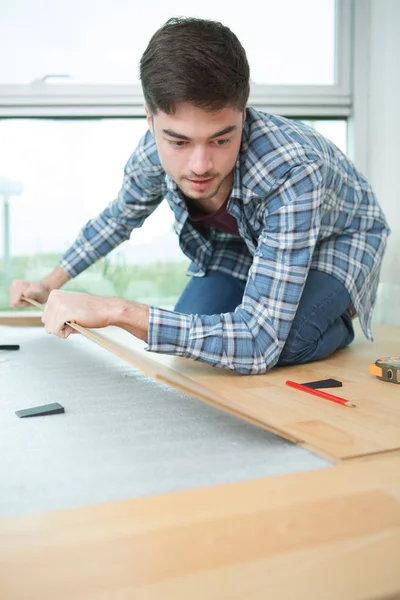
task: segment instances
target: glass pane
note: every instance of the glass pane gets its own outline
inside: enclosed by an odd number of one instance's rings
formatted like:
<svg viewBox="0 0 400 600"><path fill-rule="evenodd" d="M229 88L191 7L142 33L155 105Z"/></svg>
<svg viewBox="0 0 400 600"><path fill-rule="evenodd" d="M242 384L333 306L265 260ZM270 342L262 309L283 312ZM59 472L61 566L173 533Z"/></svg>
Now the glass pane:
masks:
<svg viewBox="0 0 400 600"><path fill-rule="evenodd" d="M68 75L69 79L53 79L58 83L138 83L138 67L140 58L150 38L157 28L172 16L190 16L219 20L234 31L246 49L251 67L251 80L258 84L334 84L334 36L335 0L257 0L245 5L226 1L204 0L189 8L186 0L154 0L150 3L141 3L128 0L85 0L71 0L67 3L44 0L3 0L0 4L0 55L13 57L0 62L0 83L29 83L46 75Z"/></svg>
<svg viewBox="0 0 400 600"><path fill-rule="evenodd" d="M323 119L325 120L302 120L302 122L314 128L325 137L330 140L345 154L347 153L347 124L346 120Z"/></svg>
<svg viewBox="0 0 400 600"><path fill-rule="evenodd" d="M8 308L8 294L6 277L36 280L43 278L57 263L62 254L75 239L80 228L114 199L121 185L124 165L147 127L145 119L63 120L14 120L0 120L0 241L0 309ZM179 249L177 237L173 230L173 214L166 203L162 203L141 228L133 231L131 239L70 282L66 288L106 295L113 295L171 308L187 281L185 274L188 262ZM310 122L345 151L346 121L331 120ZM5 221L3 212L4 198L9 195L9 218ZM4 258L8 253L11 257L10 264L5 264Z"/></svg>

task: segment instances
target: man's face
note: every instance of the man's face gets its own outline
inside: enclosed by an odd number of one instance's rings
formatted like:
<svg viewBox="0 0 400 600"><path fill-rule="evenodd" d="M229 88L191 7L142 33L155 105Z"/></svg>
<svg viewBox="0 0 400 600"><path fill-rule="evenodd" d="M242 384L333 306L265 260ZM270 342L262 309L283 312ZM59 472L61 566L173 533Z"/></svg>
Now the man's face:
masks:
<svg viewBox="0 0 400 600"><path fill-rule="evenodd" d="M177 105L175 114L171 115L158 111L152 118L146 107L148 125L156 141L159 157L164 170L169 174L188 198L199 201L214 198L218 195L218 200L225 200L232 188L233 173L240 147L244 117L244 113L235 108L229 107L211 113L187 103L182 103Z"/></svg>

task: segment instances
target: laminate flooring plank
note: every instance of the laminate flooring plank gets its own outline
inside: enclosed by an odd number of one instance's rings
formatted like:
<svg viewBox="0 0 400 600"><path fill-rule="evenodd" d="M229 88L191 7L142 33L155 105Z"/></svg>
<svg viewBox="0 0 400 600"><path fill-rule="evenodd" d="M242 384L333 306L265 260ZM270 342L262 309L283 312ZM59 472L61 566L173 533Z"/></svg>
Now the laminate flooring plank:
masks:
<svg viewBox="0 0 400 600"><path fill-rule="evenodd" d="M8 600L18 599L97 600L138 598L142 600L200 598L258 599L264 597L278 598L350 600L397 597L400 592L400 456L387 456L364 462L342 463L332 468L154 496L19 517L0 518L0 587Z"/></svg>

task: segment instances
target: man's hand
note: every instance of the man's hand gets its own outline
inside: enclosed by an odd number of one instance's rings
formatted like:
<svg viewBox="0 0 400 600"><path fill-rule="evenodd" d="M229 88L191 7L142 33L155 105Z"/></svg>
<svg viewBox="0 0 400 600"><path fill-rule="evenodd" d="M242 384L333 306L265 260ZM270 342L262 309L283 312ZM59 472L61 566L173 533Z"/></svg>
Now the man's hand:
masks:
<svg viewBox="0 0 400 600"><path fill-rule="evenodd" d="M23 296L31 298L43 304L47 301L50 291L46 285L41 282L31 282L20 280L14 280L11 285L10 290L10 305L13 307L24 307L32 305L20 299Z"/></svg>
<svg viewBox="0 0 400 600"><path fill-rule="evenodd" d="M87 328L102 328L111 325L120 326L142 340L147 341L149 306L134 303L113 297L104 297L83 293L53 290L49 296L42 318L47 333L54 334L62 338L67 338L71 333L75 333L74 329L65 323L73 322Z"/></svg>
<svg viewBox="0 0 400 600"><path fill-rule="evenodd" d="M112 302L116 300L115 298L102 297L84 293L53 290L49 295L42 318L46 332L64 338L75 332L66 322L73 322L88 328L99 328L108 326L110 324L111 308Z"/></svg>
<svg viewBox="0 0 400 600"><path fill-rule="evenodd" d="M10 290L10 305L14 307L21 307L30 306L32 305L20 299L23 296L33 299L42 304L46 303L49 295L52 290L62 287L70 278L70 277L58 264L49 275L39 282L32 282L20 280L16 280L12 282Z"/></svg>

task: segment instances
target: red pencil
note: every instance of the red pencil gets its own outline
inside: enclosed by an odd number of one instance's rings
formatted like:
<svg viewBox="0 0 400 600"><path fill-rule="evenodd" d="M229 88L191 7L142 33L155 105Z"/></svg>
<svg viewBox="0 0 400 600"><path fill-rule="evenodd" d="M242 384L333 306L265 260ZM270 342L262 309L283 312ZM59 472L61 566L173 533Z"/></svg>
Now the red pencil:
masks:
<svg viewBox="0 0 400 600"><path fill-rule="evenodd" d="M346 406L351 407L355 407L357 405L345 399L325 392L311 388L295 382L287 380L286 383L289 386L326 399Z"/></svg>

